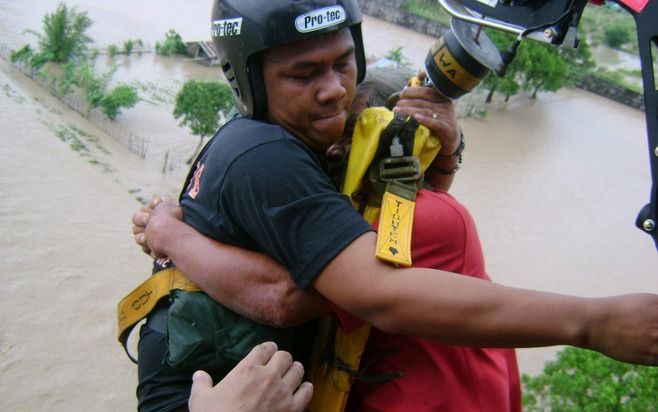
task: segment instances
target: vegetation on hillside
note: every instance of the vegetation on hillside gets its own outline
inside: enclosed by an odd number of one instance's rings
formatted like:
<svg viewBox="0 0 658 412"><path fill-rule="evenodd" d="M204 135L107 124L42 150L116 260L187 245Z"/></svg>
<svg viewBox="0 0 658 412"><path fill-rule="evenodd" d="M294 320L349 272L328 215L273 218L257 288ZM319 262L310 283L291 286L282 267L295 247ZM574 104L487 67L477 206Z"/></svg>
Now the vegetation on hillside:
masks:
<svg viewBox="0 0 658 412"><path fill-rule="evenodd" d="M568 348L558 354L556 360L547 362L542 373L535 377L523 376L523 399L524 411L530 412L551 411L597 412L602 411L656 411L658 406L656 399L658 391L658 368L652 367L633 365L616 361L596 352L575 348Z"/></svg>

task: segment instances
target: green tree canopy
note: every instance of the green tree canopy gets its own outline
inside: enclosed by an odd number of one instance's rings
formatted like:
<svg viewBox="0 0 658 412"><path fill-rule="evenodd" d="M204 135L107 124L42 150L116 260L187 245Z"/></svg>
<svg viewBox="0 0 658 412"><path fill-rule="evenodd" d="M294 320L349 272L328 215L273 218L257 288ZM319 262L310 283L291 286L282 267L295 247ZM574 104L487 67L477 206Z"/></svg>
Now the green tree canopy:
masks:
<svg viewBox="0 0 658 412"><path fill-rule="evenodd" d="M534 41L527 40L522 42L519 46L515 57L507 68L505 76L500 78L491 73L485 80L482 85L490 91L485 101L490 102L495 91L504 93L507 98L517 93L521 89L531 91L534 99L539 91L557 91L567 83L569 72L569 65L561 56L558 48ZM488 30L487 33L496 46L502 53L506 52L515 40L515 36L495 30ZM588 48L580 54L574 52L568 56L575 62L579 62L585 71L586 64L592 64Z"/></svg>
<svg viewBox="0 0 658 412"><path fill-rule="evenodd" d="M524 410L528 412L541 411L587 412L656 411L656 397L658 390L658 368L652 367L633 365L616 361L596 352L575 348L568 348L558 354L557 360L547 363L542 374L535 377L523 376L524 394L523 398Z"/></svg>
<svg viewBox="0 0 658 412"><path fill-rule="evenodd" d="M61 63L70 61L75 58L83 57L89 52L89 47L93 42L91 38L86 34L87 29L91 26L92 22L85 12L79 12L74 8L69 7L64 3L60 3L54 13L46 14L43 19L43 33L39 33L34 31L28 31L36 36L39 40L40 54L47 56L45 60Z"/></svg>
<svg viewBox="0 0 658 412"><path fill-rule="evenodd" d="M627 26L623 24L617 23L613 23L610 27L606 28L604 32L604 37L606 45L612 48L618 48L625 44L629 42L631 38L631 34Z"/></svg>
<svg viewBox="0 0 658 412"><path fill-rule="evenodd" d="M508 66L504 76L500 77L494 73L490 73L483 81L482 86L490 91L485 100L488 104L492 100L493 96L496 91L500 92L506 95L506 101L511 96L516 94L520 89L520 85L518 81L519 73L521 66L519 60L514 59ZM504 53L512 44L515 40L514 36L508 33L496 30L487 30L487 34L498 50Z"/></svg>
<svg viewBox="0 0 658 412"><path fill-rule="evenodd" d="M227 84L216 81L205 81L189 80L183 86L176 96L175 106L173 114L176 119L181 119L180 125L189 127L193 134L200 136L200 140L196 150L188 162L190 164L201 148L205 137L210 136L216 132L221 120L233 106L233 96L230 88Z"/></svg>
<svg viewBox="0 0 658 412"><path fill-rule="evenodd" d="M138 94L134 87L126 85L119 85L104 95L100 102L101 109L106 116L111 119L115 119L120 112L122 108L127 108L134 107L139 100Z"/></svg>
<svg viewBox="0 0 658 412"><path fill-rule="evenodd" d="M541 43L528 41L523 43L519 48L519 52L516 58L520 62L524 79L523 86L524 90L532 91L532 96L534 99L539 91L557 91L567 83L568 67L566 63L559 57L557 48Z"/></svg>
<svg viewBox="0 0 658 412"><path fill-rule="evenodd" d="M157 41L155 47L156 53L161 55L168 56L175 54L180 54L185 55L187 52L187 47L183 41L179 33L173 29L169 29L165 35L165 40L161 43Z"/></svg>
<svg viewBox="0 0 658 412"><path fill-rule="evenodd" d="M589 74L596 65L592 57L590 45L586 38L581 38L577 48L563 47L558 48L559 56L567 63L568 69L568 81L570 84L574 84L580 81L585 76Z"/></svg>

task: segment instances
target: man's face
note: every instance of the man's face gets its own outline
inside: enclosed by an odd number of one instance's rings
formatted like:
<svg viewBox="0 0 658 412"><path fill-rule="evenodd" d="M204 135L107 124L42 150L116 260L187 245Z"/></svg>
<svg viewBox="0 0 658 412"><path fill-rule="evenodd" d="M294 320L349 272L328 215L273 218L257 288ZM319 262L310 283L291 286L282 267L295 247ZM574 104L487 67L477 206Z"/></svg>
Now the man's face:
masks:
<svg viewBox="0 0 658 412"><path fill-rule="evenodd" d="M353 41L349 28L340 31L278 47L267 51L263 57L263 76L266 87L268 111L267 117L269 121L281 125L314 150L324 150L342 137L351 104L355 94L357 70Z"/></svg>

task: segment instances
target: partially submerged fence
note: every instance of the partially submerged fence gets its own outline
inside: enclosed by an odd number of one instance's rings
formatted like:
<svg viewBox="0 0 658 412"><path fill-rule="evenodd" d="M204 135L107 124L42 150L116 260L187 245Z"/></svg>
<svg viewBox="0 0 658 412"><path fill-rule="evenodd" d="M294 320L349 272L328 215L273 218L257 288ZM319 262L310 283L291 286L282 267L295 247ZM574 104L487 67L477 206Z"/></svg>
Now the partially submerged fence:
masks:
<svg viewBox="0 0 658 412"><path fill-rule="evenodd" d="M141 158L145 158L149 144L149 140L139 136L122 126L106 117L98 108L91 107L86 100L74 94L64 94L59 90L56 79L44 77L36 70L22 61L12 62L10 57L12 49L4 44L0 44L0 57L8 62L14 67L25 75L33 80L72 109L79 113L110 136L125 146L133 153L137 155Z"/></svg>

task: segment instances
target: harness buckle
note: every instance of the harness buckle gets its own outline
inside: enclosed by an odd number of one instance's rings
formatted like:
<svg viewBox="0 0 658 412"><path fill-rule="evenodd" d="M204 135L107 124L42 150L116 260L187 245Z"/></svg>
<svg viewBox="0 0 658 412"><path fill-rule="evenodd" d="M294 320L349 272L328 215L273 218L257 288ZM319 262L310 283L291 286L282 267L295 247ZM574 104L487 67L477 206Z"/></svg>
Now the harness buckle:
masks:
<svg viewBox="0 0 658 412"><path fill-rule="evenodd" d="M407 182L414 182L419 181L422 177L421 167L419 159L413 156L402 156L400 157L389 157L382 159L379 165L379 176L381 181L388 182L392 181Z"/></svg>

